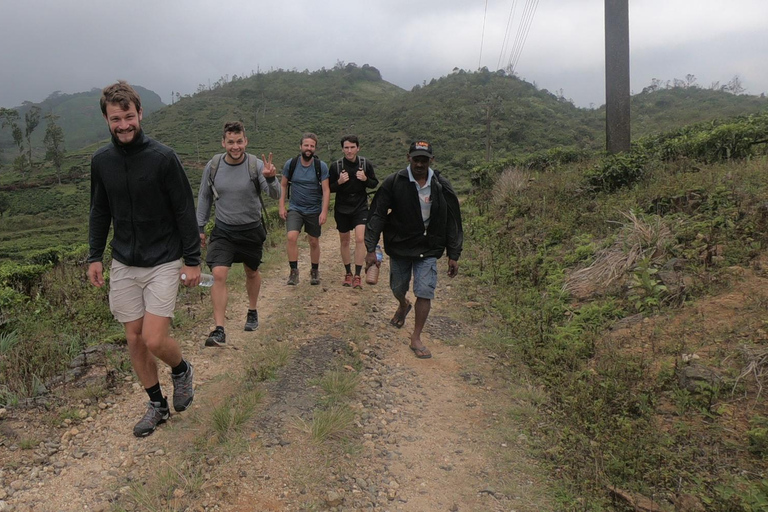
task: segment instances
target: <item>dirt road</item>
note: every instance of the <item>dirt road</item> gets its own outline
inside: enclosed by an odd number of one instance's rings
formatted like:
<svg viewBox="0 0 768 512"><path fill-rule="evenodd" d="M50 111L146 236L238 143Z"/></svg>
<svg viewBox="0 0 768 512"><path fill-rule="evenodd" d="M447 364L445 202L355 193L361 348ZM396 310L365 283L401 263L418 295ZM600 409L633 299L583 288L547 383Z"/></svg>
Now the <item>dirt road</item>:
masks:
<svg viewBox="0 0 768 512"><path fill-rule="evenodd" d="M264 278L259 308L261 325L255 333L241 331L246 311L242 272L231 275L227 348L205 348L202 342L212 326L208 296L203 295L183 312L194 320L173 331L196 370L196 399L190 411L175 415L153 435L142 440L132 437L132 426L143 413L147 398L132 372L116 375L98 364L91 367L87 378L53 390L43 406L0 412L0 511L107 511L116 510L267 511L277 510L488 511L534 511L555 509L547 499L546 478L527 454L528 441L509 415L510 404L523 399L514 392L523 386L509 368L480 349L484 322L470 323L469 309L475 307L462 292L464 276L449 280L445 260L440 260L440 282L424 338L434 358L417 360L406 344L414 323L412 312L401 330L388 325L396 306L388 287L386 259L379 284L359 290L342 287L336 231L326 228L322 241L321 286L309 286L308 248L302 240L300 267L303 275L299 286L286 286L287 266L280 244L262 269ZM216 414L255 366L253 353L283 346L290 356L276 373L259 385L262 398L234 439L216 441ZM313 416L325 403L317 380L332 368L357 374L360 383L346 406L354 412L353 425L341 435L319 440L311 435ZM161 384L170 392L170 379L164 370Z"/></svg>

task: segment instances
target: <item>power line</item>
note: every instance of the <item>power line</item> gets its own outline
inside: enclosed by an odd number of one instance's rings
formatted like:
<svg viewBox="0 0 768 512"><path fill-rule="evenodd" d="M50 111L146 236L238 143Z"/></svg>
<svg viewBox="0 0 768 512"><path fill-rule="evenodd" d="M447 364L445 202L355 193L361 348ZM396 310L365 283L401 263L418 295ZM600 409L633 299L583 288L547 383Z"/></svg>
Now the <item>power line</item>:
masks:
<svg viewBox="0 0 768 512"><path fill-rule="evenodd" d="M529 34L535 14L536 9L538 5L539 0L535 0L532 5L532 9L528 18L524 33L523 39L512 67L513 72L516 68Z"/></svg>
<svg viewBox="0 0 768 512"><path fill-rule="evenodd" d="M479 55L478 69L481 67L482 55L484 38L484 34L487 14L488 0L485 0L485 5L483 23L481 35L480 56Z"/></svg>
<svg viewBox="0 0 768 512"><path fill-rule="evenodd" d="M507 68L513 73L517 65L529 33L538 4L538 0L526 0L521 19L510 56Z"/></svg>
<svg viewBox="0 0 768 512"><path fill-rule="evenodd" d="M497 69L501 68L501 64L503 57L506 53L509 41L509 37L510 29L517 1L518 0L513 0L512 5L510 9L504 37L502 44L502 46L497 64Z"/></svg>

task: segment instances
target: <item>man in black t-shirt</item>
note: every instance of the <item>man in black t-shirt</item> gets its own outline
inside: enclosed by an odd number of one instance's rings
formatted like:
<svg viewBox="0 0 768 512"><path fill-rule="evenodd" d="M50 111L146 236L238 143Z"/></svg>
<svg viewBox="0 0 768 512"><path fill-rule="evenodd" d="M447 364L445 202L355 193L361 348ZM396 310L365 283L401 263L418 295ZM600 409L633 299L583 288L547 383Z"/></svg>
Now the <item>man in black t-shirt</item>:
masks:
<svg viewBox="0 0 768 512"><path fill-rule="evenodd" d="M341 140L341 146L344 154L344 158L331 164L329 171L330 178L329 182L331 191L336 193L334 216L340 236L340 251L345 270L344 286L351 286L356 289L362 289L361 271L365 260L366 253L364 241L365 227L368 215L367 189L373 189L378 185L373 166L366 158L357 156L359 151L359 138L355 135L346 135ZM350 240L352 231L355 236L354 267L354 276L351 267Z"/></svg>

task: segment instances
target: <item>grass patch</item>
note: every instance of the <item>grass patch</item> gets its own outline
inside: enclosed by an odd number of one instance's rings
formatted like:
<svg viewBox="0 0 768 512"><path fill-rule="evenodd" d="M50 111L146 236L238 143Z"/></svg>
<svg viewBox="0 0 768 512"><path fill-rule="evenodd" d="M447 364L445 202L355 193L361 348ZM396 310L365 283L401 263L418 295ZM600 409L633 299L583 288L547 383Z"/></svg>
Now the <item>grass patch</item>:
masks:
<svg viewBox="0 0 768 512"><path fill-rule="evenodd" d="M354 412L346 405L337 404L331 406L326 409L316 409L311 422L305 426L304 430L309 433L312 439L318 442L322 442L330 440L342 440L351 429L354 421Z"/></svg>
<svg viewBox="0 0 768 512"><path fill-rule="evenodd" d="M226 401L214 409L211 418L211 426L219 442L223 443L232 439L240 433L243 426L254 414L257 406L261 401L263 397L263 392L255 390Z"/></svg>
<svg viewBox="0 0 768 512"><path fill-rule="evenodd" d="M184 509L188 506L193 506L201 493L205 482L200 466L189 461L177 467L173 467L167 464L151 478L145 481L131 483L129 496L142 510L150 512L167 512Z"/></svg>
<svg viewBox="0 0 768 512"><path fill-rule="evenodd" d="M274 344L266 347L254 355L247 372L247 381L254 383L262 382L276 378L278 369L286 364L291 354L291 349L284 345L280 344Z"/></svg>
<svg viewBox="0 0 768 512"><path fill-rule="evenodd" d="M359 374L354 372L334 370L327 372L317 381L317 385L326 393L322 400L325 404L332 405L341 402L350 397L355 393L360 381Z"/></svg>

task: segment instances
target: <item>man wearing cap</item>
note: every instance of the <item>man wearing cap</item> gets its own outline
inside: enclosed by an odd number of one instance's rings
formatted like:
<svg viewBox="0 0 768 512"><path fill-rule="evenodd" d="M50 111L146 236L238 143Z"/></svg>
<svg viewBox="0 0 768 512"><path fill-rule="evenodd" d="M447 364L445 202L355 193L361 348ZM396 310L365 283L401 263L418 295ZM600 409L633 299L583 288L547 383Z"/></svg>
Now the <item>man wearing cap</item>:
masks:
<svg viewBox="0 0 768 512"><path fill-rule="evenodd" d="M389 176L385 179L373 198L365 231L366 268L376 264L375 248L383 231L385 252L390 256L390 287L399 304L390 324L398 328L403 327L407 315L413 306L406 296L413 276L413 293L416 298L414 329L410 339L410 348L419 359L431 358L431 353L421 340L421 334L427 319L437 283L437 260L447 251L448 259L448 276L452 278L458 274L458 262L463 246L463 230L458 199L448 180L430 167L434 159L432 144L424 140L411 143L408 154L409 166Z"/></svg>

